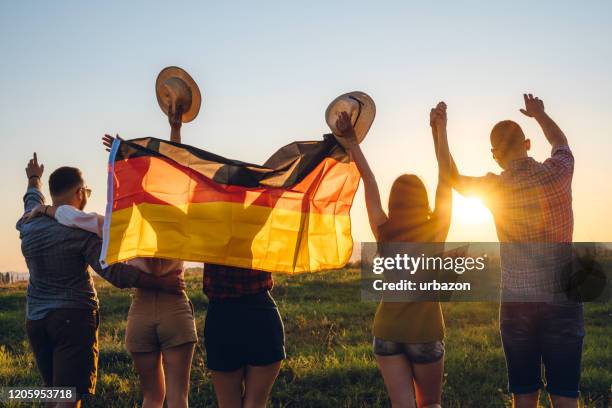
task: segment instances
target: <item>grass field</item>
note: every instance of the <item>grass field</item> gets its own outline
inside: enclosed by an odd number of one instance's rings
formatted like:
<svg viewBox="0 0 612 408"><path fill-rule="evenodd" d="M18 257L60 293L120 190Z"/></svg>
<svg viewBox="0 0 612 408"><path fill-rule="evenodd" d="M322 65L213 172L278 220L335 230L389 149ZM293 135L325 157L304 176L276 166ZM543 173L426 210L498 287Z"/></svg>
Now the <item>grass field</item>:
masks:
<svg viewBox="0 0 612 408"><path fill-rule="evenodd" d="M287 277L278 275L273 293L285 323L288 355L272 393L271 405L275 407L369 407L388 406L386 392L372 355L370 329L376 304L360 301L359 274L356 269ZM447 349L443 403L444 407L508 407L510 400L506 390L505 364L498 331L497 305L492 303L455 303L443 305L447 329L446 345ZM141 399L136 375L123 345L125 322L130 302L130 292L117 290L97 278L96 283L101 303L100 356L97 392L95 398L84 403L85 407L138 407ZM24 332L25 298L25 282L0 289L0 386L42 386ZM587 334L584 347L582 379L582 399L587 407L612 407L612 304L586 304ZM192 407L216 406L210 378L205 368L205 356L202 345L198 344L193 362L190 401ZM207 300L201 291L201 273L187 274L188 293L196 308L198 332L202 333ZM543 395L542 405L549 406Z"/></svg>

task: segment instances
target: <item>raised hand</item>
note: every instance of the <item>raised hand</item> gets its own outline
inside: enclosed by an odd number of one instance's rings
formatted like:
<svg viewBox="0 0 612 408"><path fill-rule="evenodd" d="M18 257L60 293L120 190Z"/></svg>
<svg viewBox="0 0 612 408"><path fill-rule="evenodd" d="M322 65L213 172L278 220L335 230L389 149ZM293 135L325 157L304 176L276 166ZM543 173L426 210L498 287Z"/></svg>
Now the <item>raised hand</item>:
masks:
<svg viewBox="0 0 612 408"><path fill-rule="evenodd" d="M168 119L171 129L180 129L182 125L182 117L183 109L180 104L175 108L171 102L168 109Z"/></svg>
<svg viewBox="0 0 612 408"><path fill-rule="evenodd" d="M446 127L447 123L447 115L446 111L448 106L443 102L439 102L435 108L431 109L430 114L430 125L434 128Z"/></svg>
<svg viewBox="0 0 612 408"><path fill-rule="evenodd" d="M358 144L353 126L350 117L347 112L339 112L335 125L337 130L340 132L340 135L334 135L339 143L347 150L353 147Z"/></svg>
<svg viewBox="0 0 612 408"><path fill-rule="evenodd" d="M170 139L173 142L181 143L181 134L182 118L183 108L180 104L176 107L175 103L170 103L168 109L168 120L171 128Z"/></svg>
<svg viewBox="0 0 612 408"><path fill-rule="evenodd" d="M34 152L33 155L32 159L30 159L25 170L27 175L28 179L36 178L40 179L41 178L44 171L44 165L39 163L38 161L36 152Z"/></svg>
<svg viewBox="0 0 612 408"><path fill-rule="evenodd" d="M535 97L531 94L524 94L525 109L520 109L520 112L527 116L535 119L539 124L541 126L546 138L550 142L553 147L565 145L569 145L567 139L564 133L550 116L545 111L544 104L542 100L537 97Z"/></svg>
<svg viewBox="0 0 612 408"><path fill-rule="evenodd" d="M110 152L112 145L115 139L116 138L120 140L122 140L118 134L114 137L107 134L105 134L102 138L102 143L104 146L106 151Z"/></svg>
<svg viewBox="0 0 612 408"><path fill-rule="evenodd" d="M531 94L524 94L525 109L520 109L520 112L529 117L536 118L544 114L545 110L544 109L544 104L542 100L537 97L535 97Z"/></svg>

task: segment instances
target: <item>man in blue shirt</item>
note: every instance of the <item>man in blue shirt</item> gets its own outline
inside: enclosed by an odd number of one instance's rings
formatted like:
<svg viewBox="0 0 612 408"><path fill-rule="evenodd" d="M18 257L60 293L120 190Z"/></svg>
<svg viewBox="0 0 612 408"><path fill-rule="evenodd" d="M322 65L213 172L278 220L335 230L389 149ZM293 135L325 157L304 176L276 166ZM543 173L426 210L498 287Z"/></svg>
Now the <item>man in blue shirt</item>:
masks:
<svg viewBox="0 0 612 408"><path fill-rule="evenodd" d="M40 188L44 166L39 163L35 152L27 166L28 188L24 198L24 214L15 227L20 232L21 248L30 273L27 294L27 314L26 327L29 340L40 372L47 386L76 387L77 400L74 406L79 408L82 395L95 393L98 353L99 301L88 266L113 285L120 288L138 287L159 289L178 294L184 289L184 283L176 271L161 277L155 277L131 266L119 263L103 269L99 262L102 241L96 234L63 226L50 217L40 217L28 219L24 216L34 208L44 203L44 197ZM60 167L49 176L49 187L53 205L71 205L81 210L85 207L91 191L85 184L80 170L72 167Z"/></svg>

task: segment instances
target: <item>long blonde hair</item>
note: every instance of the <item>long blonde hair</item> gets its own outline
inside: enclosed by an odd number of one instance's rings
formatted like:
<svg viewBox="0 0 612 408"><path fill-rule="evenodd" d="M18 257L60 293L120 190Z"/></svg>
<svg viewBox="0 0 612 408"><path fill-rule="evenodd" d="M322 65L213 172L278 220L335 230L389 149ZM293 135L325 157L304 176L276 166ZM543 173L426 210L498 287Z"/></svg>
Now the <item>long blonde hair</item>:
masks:
<svg viewBox="0 0 612 408"><path fill-rule="evenodd" d="M389 214L388 221L380 227L380 237L382 241L391 242L411 242L428 241L430 240L427 233L429 221L431 217L431 212L426 187L422 181L418 176L410 174L405 174L398 177L394 182L391 189L389 197Z"/></svg>

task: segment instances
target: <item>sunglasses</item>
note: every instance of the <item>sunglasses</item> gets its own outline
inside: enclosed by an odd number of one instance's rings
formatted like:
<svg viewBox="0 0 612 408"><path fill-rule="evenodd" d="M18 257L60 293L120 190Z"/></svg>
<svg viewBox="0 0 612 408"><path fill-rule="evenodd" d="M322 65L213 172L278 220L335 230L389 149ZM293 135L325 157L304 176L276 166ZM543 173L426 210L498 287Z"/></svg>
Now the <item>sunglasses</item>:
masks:
<svg viewBox="0 0 612 408"><path fill-rule="evenodd" d="M86 186L84 187L79 188L84 191L87 198L89 198L90 197L92 193L92 189L91 189Z"/></svg>

